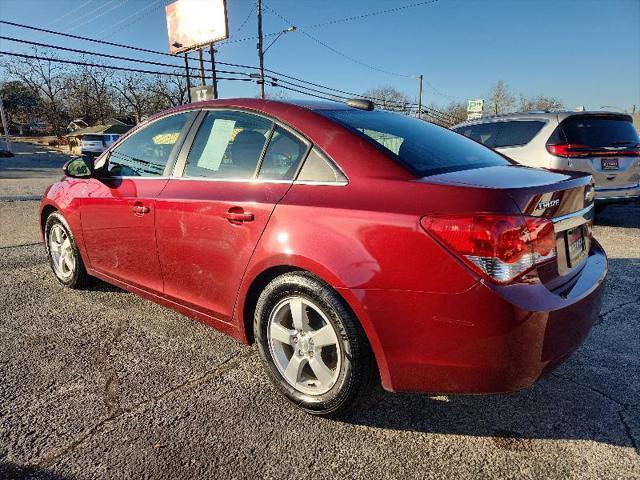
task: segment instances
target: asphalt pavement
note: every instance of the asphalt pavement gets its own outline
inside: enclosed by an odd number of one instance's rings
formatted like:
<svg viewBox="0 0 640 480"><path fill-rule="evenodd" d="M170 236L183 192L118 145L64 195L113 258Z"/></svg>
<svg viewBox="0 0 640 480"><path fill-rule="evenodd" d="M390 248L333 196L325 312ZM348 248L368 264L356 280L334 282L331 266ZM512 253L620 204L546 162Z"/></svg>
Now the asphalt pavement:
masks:
<svg viewBox="0 0 640 480"><path fill-rule="evenodd" d="M84 291L65 290L55 281L37 233L37 201L46 181L54 181L67 157L25 146L25 154L12 159L0 159L0 478L92 479L97 478L305 478L514 478L640 478L640 205L611 206L598 217L595 233L610 257L610 272L600 320L584 344L568 362L530 388L514 394L485 396L438 396L387 393L378 388L354 413L341 421L313 418L288 405L267 381L254 348L244 346L214 330L160 306L101 282Z"/></svg>

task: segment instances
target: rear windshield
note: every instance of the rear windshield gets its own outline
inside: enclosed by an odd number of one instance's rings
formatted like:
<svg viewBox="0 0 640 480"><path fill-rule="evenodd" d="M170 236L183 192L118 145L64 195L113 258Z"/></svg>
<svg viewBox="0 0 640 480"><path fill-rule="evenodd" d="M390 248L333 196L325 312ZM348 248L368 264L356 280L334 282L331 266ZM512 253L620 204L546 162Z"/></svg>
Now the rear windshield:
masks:
<svg viewBox="0 0 640 480"><path fill-rule="evenodd" d="M394 159L407 167L418 176L425 176L454 171L510 164L507 160L489 149L449 130L415 118L391 112L378 110L371 111L353 110L318 110L319 113L335 121L367 139Z"/></svg>
<svg viewBox="0 0 640 480"><path fill-rule="evenodd" d="M102 142L104 139L105 138L101 135L83 135L81 138L82 141L97 141Z"/></svg>
<svg viewBox="0 0 640 480"><path fill-rule="evenodd" d="M629 118L624 116L616 117L588 116L586 115L576 115L565 119L561 124L561 135L563 134L567 143L583 145L591 147L624 146L637 146L640 141L638 134Z"/></svg>

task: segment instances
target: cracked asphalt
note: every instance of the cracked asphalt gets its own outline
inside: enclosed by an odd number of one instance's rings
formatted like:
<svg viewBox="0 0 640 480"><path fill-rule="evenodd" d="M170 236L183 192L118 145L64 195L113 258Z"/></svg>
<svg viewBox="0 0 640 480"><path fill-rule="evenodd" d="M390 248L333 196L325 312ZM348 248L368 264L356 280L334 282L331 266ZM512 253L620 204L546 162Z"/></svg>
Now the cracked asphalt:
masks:
<svg viewBox="0 0 640 480"><path fill-rule="evenodd" d="M266 381L255 350L167 309L101 282L84 291L65 290L55 281L37 236L36 214L38 190L45 179L58 177L63 155L32 153L24 146L37 169L0 158L0 478L74 479L185 478L478 478L640 478L640 204L608 207L598 218L594 233L610 257L610 272L601 317L583 346L562 366L530 388L514 394L486 396L437 396L387 393L378 388L352 415L340 421L312 418L288 405Z"/></svg>

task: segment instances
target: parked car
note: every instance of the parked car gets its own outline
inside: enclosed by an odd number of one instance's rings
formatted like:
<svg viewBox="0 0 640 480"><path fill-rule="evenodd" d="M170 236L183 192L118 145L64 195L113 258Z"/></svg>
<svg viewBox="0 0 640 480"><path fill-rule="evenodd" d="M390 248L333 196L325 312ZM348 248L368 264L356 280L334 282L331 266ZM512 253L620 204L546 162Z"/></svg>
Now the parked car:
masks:
<svg viewBox="0 0 640 480"><path fill-rule="evenodd" d="M86 134L81 136L80 143L81 155L96 156L105 151L109 147L114 144L116 140L121 136L117 134Z"/></svg>
<svg viewBox="0 0 640 480"><path fill-rule="evenodd" d="M581 171L591 174L595 180L596 202L628 200L640 197L640 139L629 115L609 112L528 112L489 117L456 125L453 130L496 150L524 165L559 170Z"/></svg>
<svg viewBox="0 0 640 480"><path fill-rule="evenodd" d="M93 163L78 157L64 167L66 178L47 189L39 211L43 237L55 276L66 287L83 288L93 276L145 297L212 326L246 343L256 342L267 373L278 389L294 404L316 415L338 415L366 391L371 378L378 375L386 390L469 393L509 392L526 387L567 358L581 344L599 313L607 267L605 252L591 234L593 209L591 176L579 173L560 173L520 166L462 135L420 120L374 108L369 102L351 101L348 105L325 102L291 103L254 99L229 99L188 104L159 114L124 136Z"/></svg>

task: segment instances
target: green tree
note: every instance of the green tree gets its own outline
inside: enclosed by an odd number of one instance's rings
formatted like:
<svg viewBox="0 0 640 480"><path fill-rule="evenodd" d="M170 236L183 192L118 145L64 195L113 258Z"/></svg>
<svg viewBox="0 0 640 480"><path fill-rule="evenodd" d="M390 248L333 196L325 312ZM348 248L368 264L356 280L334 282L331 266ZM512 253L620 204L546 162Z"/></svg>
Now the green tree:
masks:
<svg viewBox="0 0 640 480"><path fill-rule="evenodd" d="M25 125L33 121L38 112L40 99L27 85L19 81L6 81L0 85L0 93L7 116L7 121L11 124L15 125L22 131Z"/></svg>

